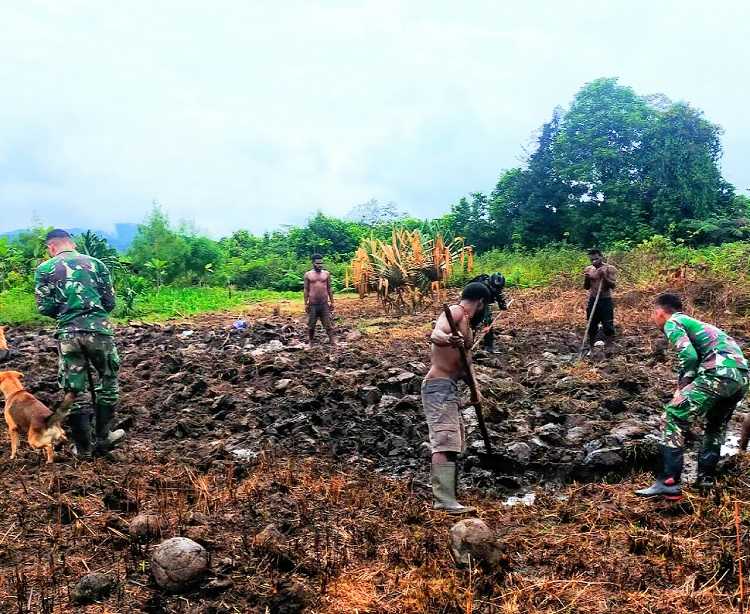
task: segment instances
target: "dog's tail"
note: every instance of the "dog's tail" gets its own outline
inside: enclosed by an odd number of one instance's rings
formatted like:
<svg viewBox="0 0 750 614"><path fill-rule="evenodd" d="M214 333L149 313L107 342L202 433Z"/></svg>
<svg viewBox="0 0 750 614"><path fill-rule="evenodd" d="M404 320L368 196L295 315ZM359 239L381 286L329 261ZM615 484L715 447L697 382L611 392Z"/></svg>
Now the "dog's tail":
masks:
<svg viewBox="0 0 750 614"><path fill-rule="evenodd" d="M66 394L63 400L58 407L54 410L52 414L47 417L45 423L48 428L62 423L68 415L74 400L74 398Z"/></svg>

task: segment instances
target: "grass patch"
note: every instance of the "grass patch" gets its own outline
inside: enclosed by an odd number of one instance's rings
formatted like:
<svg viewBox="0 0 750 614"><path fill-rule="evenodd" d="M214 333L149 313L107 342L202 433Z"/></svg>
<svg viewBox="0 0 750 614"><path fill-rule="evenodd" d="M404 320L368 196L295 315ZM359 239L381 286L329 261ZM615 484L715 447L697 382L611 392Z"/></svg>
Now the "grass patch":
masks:
<svg viewBox="0 0 750 614"><path fill-rule="evenodd" d="M40 323L47 319L37 313L34 295L33 293L19 288L10 290L0 293L0 325L5 324L17 324Z"/></svg>
<svg viewBox="0 0 750 614"><path fill-rule="evenodd" d="M230 292L223 288L202 287L180 288L166 287L158 291L152 290L136 298L135 305L135 313L125 316L122 312L122 300L113 314L115 321L125 321L135 319L147 321L159 321L177 317L186 317L202 313L229 310L251 303L279 300L302 300L302 293L290 291L252 290ZM17 289L0 293L0 324L26 324L41 323L51 321L37 314L33 293Z"/></svg>

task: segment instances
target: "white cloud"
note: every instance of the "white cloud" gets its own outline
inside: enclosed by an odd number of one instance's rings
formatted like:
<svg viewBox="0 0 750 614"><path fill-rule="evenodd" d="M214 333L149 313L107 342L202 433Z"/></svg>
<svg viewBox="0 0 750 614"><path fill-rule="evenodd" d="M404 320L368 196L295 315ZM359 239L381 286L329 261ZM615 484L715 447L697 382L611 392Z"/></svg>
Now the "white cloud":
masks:
<svg viewBox="0 0 750 614"><path fill-rule="evenodd" d="M97 227L119 221L140 221L156 198L177 219L189 219L216 235L241 226L257 231L304 219L318 209L337 215L372 197L396 203L419 216L440 214L463 193L491 189L500 170L515 164L532 131L549 117L555 104L565 104L586 80L614 74L643 93L662 91L674 99L687 99L727 128L725 170L729 179L750 188L746 166L748 122L744 107L748 87L741 77L750 55L744 44L748 10L741 2L724 2L721 9L696 2L608 4L531 2L526 4L370 1L357 3L133 2L119 5L81 0L77 2L38 2L5 9L0 68L0 209L0 231L25 225L35 211L47 224Z"/></svg>

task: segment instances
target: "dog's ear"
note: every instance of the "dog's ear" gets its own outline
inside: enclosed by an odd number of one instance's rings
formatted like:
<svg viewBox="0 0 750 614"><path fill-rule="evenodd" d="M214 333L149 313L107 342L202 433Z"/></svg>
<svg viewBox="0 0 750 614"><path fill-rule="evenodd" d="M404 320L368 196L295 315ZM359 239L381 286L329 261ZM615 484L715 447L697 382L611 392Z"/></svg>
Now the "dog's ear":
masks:
<svg viewBox="0 0 750 614"><path fill-rule="evenodd" d="M13 378L19 379L19 380L23 378L23 374L21 372L15 371L3 371L1 372L0 373L0 382L4 379Z"/></svg>

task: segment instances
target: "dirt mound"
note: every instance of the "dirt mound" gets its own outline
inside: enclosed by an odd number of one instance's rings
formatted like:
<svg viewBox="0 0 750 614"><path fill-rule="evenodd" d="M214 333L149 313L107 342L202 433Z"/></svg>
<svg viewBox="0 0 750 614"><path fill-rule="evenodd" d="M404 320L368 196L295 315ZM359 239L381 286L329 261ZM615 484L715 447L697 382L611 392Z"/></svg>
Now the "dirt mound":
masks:
<svg viewBox="0 0 750 614"><path fill-rule="evenodd" d="M375 469L395 477L414 477L425 483L429 454L427 434L419 397L421 382L427 370L429 320L425 316L360 323L365 334L332 350L327 346L305 349L305 325L291 316L259 318L242 331L227 325L136 325L118 329L118 345L123 359L121 424L135 437L151 439L166 462L189 462L201 470L254 459L271 449L283 454L324 456ZM494 467L484 468L477 453L483 452L472 407L463 409L470 437L463 477L465 485L507 491L543 480L597 479L605 475L620 476L649 462L654 448L648 437L656 430L659 411L664 399L663 380L670 378L661 344L638 334L621 336L616 357L600 364L577 360L578 334L550 326L537 326L499 335L500 355L477 354L477 373L487 400L487 421L498 455ZM18 352L11 365L26 373L27 386L47 402L57 399L54 341L42 330L14 330L11 339ZM381 337L396 334L393 326L422 330L423 342L382 344ZM342 326L342 339L351 330Z"/></svg>

